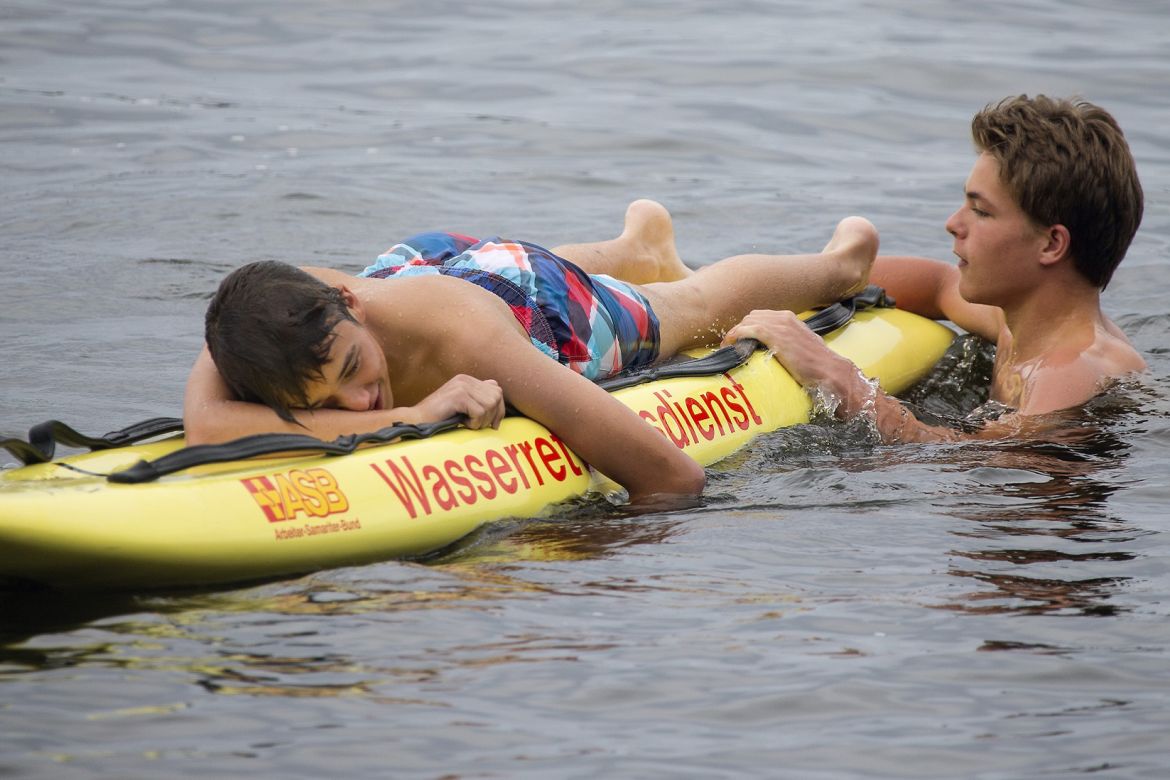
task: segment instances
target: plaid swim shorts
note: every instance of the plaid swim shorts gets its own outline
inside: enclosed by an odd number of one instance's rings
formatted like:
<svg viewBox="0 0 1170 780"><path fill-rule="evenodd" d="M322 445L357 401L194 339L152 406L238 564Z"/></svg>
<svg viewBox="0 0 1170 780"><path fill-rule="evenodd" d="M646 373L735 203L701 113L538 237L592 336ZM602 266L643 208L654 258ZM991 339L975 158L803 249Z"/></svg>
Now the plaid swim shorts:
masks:
<svg viewBox="0 0 1170 780"><path fill-rule="evenodd" d="M493 293L506 302L537 348L588 379L599 380L651 365L659 354L659 323L647 299L631 285L606 275L590 275L574 264L537 245L495 237L481 240L453 233L433 232L414 236L384 252L358 276L373 278L393 278L438 274L462 278Z"/></svg>

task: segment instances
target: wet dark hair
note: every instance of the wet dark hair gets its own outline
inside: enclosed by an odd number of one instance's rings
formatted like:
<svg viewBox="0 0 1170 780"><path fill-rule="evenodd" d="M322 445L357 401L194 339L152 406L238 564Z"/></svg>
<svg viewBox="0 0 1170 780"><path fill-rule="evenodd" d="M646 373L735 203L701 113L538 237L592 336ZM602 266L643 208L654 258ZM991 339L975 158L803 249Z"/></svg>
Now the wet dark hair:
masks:
<svg viewBox="0 0 1170 780"><path fill-rule="evenodd" d="M1001 178L1018 205L1039 226L1064 225L1070 232L1070 252L1078 272L1103 291L1124 256L1140 224L1145 201L1133 158L1120 126L1107 111L1087 101L1021 95L987 106L972 119L972 135L977 148L998 160Z"/></svg>
<svg viewBox="0 0 1170 780"><path fill-rule="evenodd" d="M238 268L223 279L207 310L205 322L205 338L212 358L219 372L235 395L242 400L261 403L271 408L285 421L295 422L290 409L308 407L307 384L323 378L322 367L327 361L336 325L343 320L354 321L340 290L291 265L275 261L260 261Z"/></svg>

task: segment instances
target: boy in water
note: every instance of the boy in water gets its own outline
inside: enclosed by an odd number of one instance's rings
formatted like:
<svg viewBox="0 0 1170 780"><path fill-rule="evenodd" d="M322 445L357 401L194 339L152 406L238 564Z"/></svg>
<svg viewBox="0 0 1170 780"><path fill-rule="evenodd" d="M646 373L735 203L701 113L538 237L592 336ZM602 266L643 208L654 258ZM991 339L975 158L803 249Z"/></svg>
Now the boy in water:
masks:
<svg viewBox="0 0 1170 780"><path fill-rule="evenodd" d="M972 133L979 155L965 185L965 204L947 220L946 229L953 237L958 266L922 258L878 257L870 280L886 288L901 307L932 318L944 319L997 344L990 398L1014 410L974 435L985 438L1019 434L1030 417L1078 406L1100 393L1110 381L1145 369L1145 361L1100 309L1100 296L1135 235L1143 212L1143 195L1129 147L1117 122L1104 110L1087 102L1020 96L987 107L972 120ZM727 341L751 336L767 344L792 375L806 385L819 385L839 401L837 415L848 418L862 413L873 414L879 434L888 442L953 440L962 436L953 430L923 424L898 402L867 383L852 364L834 353L787 312L755 311L725 335Z"/></svg>
<svg viewBox="0 0 1170 780"><path fill-rule="evenodd" d="M805 309L833 302L863 288L878 247L874 226L860 218L843 219L821 254L795 256L739 255L692 272L677 255L669 213L653 201L636 201L627 210L624 230L615 240L547 249L519 242L431 232L395 246L357 277L324 268L299 269L280 263L255 263L236 270L224 279L207 312L206 346L191 371L183 408L189 443L217 442L259 432L304 432L326 440L344 434L377 430L396 422L423 423L463 413L470 428L499 426L506 400L520 412L551 429L586 461L627 489L631 502L659 494L698 495L706 482L703 470L668 439L591 381L644 366L692 347L716 344L726 329L757 308Z"/></svg>

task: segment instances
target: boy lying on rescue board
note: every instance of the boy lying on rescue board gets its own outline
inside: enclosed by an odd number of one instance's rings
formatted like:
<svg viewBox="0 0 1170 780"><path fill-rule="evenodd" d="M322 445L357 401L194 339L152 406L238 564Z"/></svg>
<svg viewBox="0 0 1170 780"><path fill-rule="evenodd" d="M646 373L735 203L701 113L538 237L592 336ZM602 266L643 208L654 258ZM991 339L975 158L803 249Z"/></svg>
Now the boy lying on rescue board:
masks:
<svg viewBox="0 0 1170 780"><path fill-rule="evenodd" d="M1044 426L1043 415L1081 405L1119 378L1146 369L1145 361L1101 310L1100 296L1127 250L1142 218L1143 194L1130 149L1116 120L1106 110L1087 102L1020 95L986 107L972 118L972 135L979 155L966 182L964 203L947 221L958 266L922 258L878 257L870 279L890 292L900 306L930 318L945 319L996 344L990 399L1014 410L970 435L920 422L910 411L865 380L848 360L837 355L788 312L755 311L725 335L727 340L752 337L768 345L793 377L807 386L819 386L839 401L836 411L841 417L871 416L885 441L945 441L968 437L995 438L1022 435Z"/></svg>
<svg viewBox="0 0 1170 780"><path fill-rule="evenodd" d="M875 228L857 216L842 220L821 253L806 255L739 254L692 272L677 256L670 214L656 202L640 200L628 206L623 232L612 240L545 249L525 242L442 233L421 234L394 246L356 277L334 270L263 261L238 268L223 280L206 313L206 344L188 378L183 419L189 444L215 443L254 433L297 432L328 440L346 434L376 431L397 422L424 423L463 413L470 428L497 427L504 414L504 401L552 431L588 463L624 487L633 503L661 494L698 495L706 484L704 470L671 441L593 382L697 347L717 344L726 331L754 309L801 311L837 301L864 288L879 244Z"/></svg>

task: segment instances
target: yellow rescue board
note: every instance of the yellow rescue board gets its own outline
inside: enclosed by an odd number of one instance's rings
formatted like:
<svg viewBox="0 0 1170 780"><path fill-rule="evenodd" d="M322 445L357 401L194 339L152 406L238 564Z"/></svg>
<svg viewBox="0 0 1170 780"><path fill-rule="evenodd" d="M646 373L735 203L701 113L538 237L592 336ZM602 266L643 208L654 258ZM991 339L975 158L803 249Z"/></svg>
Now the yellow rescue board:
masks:
<svg viewBox="0 0 1170 780"><path fill-rule="evenodd" d="M198 467L145 484L114 484L100 476L181 448L182 438L64 457L54 462L0 471L0 580L30 581L55 587L152 588L204 585L277 577L333 567L425 554L453 543L486 522L504 518L536 516L566 499L615 487L604 476L594 473L554 434L530 419L506 418L498 431L453 430L428 438L365 448L348 455L272 458ZM700 463L708 466L741 448L759 434L807 421L812 405L804 390L767 354L759 350L747 363L729 372L707 377L667 379L614 392L616 397ZM944 326L902 311L883 309L860 312L846 326L828 335L825 341L893 393L902 392L927 373L949 346L953 334Z"/></svg>

